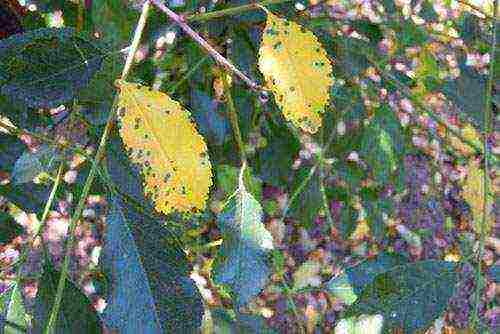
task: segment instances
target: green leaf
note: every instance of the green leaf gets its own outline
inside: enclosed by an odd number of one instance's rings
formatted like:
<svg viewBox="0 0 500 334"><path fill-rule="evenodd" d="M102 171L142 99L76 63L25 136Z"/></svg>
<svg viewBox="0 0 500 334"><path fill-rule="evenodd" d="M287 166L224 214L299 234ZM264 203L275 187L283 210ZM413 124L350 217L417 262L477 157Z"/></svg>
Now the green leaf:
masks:
<svg viewBox="0 0 500 334"><path fill-rule="evenodd" d="M99 1L93 1L91 10L93 23L96 31L102 36L102 38L114 48L119 48L128 45L133 32L133 29L139 16L138 12L131 9L127 2L119 0L101 0Z"/></svg>
<svg viewBox="0 0 500 334"><path fill-rule="evenodd" d="M8 243L18 236L23 233L23 228L18 224L16 222L13 217L9 214L5 212L0 212L0 244L4 244Z"/></svg>
<svg viewBox="0 0 500 334"><path fill-rule="evenodd" d="M234 190L238 185L238 178L239 172L238 168L228 165L216 165L216 181L217 183L216 188L224 193L225 197L228 197ZM262 200L262 182L259 178L255 177L252 173L251 168L246 168L244 174L244 182L252 196L258 200Z"/></svg>
<svg viewBox="0 0 500 334"><path fill-rule="evenodd" d="M3 293L0 297L0 313L2 317L0 320L0 332L7 334L13 334L24 333L27 323L26 312L23 303L21 293L17 284L14 284L9 290Z"/></svg>
<svg viewBox="0 0 500 334"><path fill-rule="evenodd" d="M496 264L498 265L494 265L488 270L488 274L494 282L499 283L500 283L500 265Z"/></svg>
<svg viewBox="0 0 500 334"><path fill-rule="evenodd" d="M382 329L383 321L382 317L378 315L362 315L358 317L352 317L340 320L335 327L334 334L378 334L382 333Z"/></svg>
<svg viewBox="0 0 500 334"><path fill-rule="evenodd" d="M387 183L397 170L400 164L404 150L404 142L403 131L397 118L392 110L386 106L378 109L375 116L371 121L369 126L365 130L361 145L361 158L366 161L374 176L375 180L383 184Z"/></svg>
<svg viewBox="0 0 500 334"><path fill-rule="evenodd" d="M58 318L54 327L54 333L99 333L103 330L101 322L89 300L70 280L66 280L65 288L63 292ZM47 261L44 266L44 272L39 282L39 286L34 308L34 332L41 333L45 327L54 304L55 294L60 277L60 273L56 271Z"/></svg>
<svg viewBox="0 0 500 334"><path fill-rule="evenodd" d="M31 182L35 177L41 173L50 171L59 160L60 162L60 157L56 149L47 145L43 145L35 152L25 151L16 161L12 174L13 181L15 184L19 184Z"/></svg>
<svg viewBox="0 0 500 334"><path fill-rule="evenodd" d="M238 189L233 197L226 206L218 220L219 226L223 234L223 241L220 251L214 279L217 284L228 284L232 289L236 305L240 306L244 305L264 287L270 273L268 261L268 252L273 249L273 242L271 234L266 230L262 220L263 213L260 205L246 189L242 179L240 180Z"/></svg>
<svg viewBox="0 0 500 334"><path fill-rule="evenodd" d="M104 315L107 325L122 332L142 326L146 329L151 328L160 328L160 332L193 332L200 326L203 310L201 297L194 283L189 277L191 269L184 252L173 240L172 233L161 222L161 218L153 214L151 205L144 198L141 182L137 169L129 164L119 138L115 134L110 138L107 158L109 171L112 181L120 189L120 193L127 193L127 198L114 198L112 206L109 230L103 252L102 265L110 279L113 289L108 299L108 308ZM138 312L132 312L138 305L140 305ZM142 329L137 332L150 332ZM153 304L148 306L151 300Z"/></svg>
<svg viewBox="0 0 500 334"><path fill-rule="evenodd" d="M483 120L486 91L486 86L487 76L479 74L472 68L460 62L460 77L456 79L447 81L441 86L441 90L449 100L451 100L460 111L459 114L466 115L472 119L477 127L481 130L483 130L484 124Z"/></svg>
<svg viewBox="0 0 500 334"><path fill-rule="evenodd" d="M257 159L256 170L261 178L266 182L274 186L283 186L287 184L291 168L294 160L299 152L300 144L296 137L294 137L286 127L286 126L269 121L265 125L262 131L267 140L267 145L264 149L257 151Z"/></svg>
<svg viewBox="0 0 500 334"><path fill-rule="evenodd" d="M323 208L323 200L320 188L320 180L317 172L315 172L299 193L299 194L295 201L290 205L290 214L297 219L302 225L308 227L313 225L315 217L319 214L320 209ZM311 171L311 166L308 167L300 168L297 172L292 186L289 193L294 193L308 177Z"/></svg>
<svg viewBox="0 0 500 334"><path fill-rule="evenodd" d="M349 305L353 304L366 286L372 283L376 276L392 269L396 266L407 263L409 261L404 257L398 254L388 253L385 252L378 255L376 258L363 261L357 265L346 269L345 272L336 277L332 278L327 284L327 289L335 296L339 298Z"/></svg>
<svg viewBox="0 0 500 334"><path fill-rule="evenodd" d="M249 334L258 333L267 334L274 333L274 331L270 330L267 326L264 318L260 316L252 314L245 314L237 313L236 316L232 316L228 311L222 308L217 308L210 310L211 324L212 331L209 333L242 334Z"/></svg>
<svg viewBox="0 0 500 334"><path fill-rule="evenodd" d="M70 28L47 28L31 31L20 35L16 35L0 41L0 66L2 70L0 77L1 92L12 99L34 108L53 108L71 100L79 90L86 86L92 77L100 68L104 55L94 44L91 40L83 37L77 36L75 30Z"/></svg>
<svg viewBox="0 0 500 334"><path fill-rule="evenodd" d="M418 330L428 328L434 320L444 312L453 293L457 282L456 263L433 260L427 260L398 266L384 273L377 275L373 281L365 288L357 301L347 310L348 316L366 314L382 314L385 328L400 328L406 333L414 333Z"/></svg>

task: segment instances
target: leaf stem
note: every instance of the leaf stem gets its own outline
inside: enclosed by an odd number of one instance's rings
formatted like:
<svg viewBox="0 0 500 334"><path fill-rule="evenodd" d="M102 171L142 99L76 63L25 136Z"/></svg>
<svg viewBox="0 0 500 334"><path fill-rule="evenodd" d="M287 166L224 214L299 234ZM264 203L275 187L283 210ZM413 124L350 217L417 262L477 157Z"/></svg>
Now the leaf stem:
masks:
<svg viewBox="0 0 500 334"><path fill-rule="evenodd" d="M118 98L115 96L114 102L109 114L93 163L86 180L79 200L75 211L70 221L68 233L69 233L69 238L66 244L64 261L62 266L60 278L58 284L53 307L47 324L44 333L47 334L52 334L58 316L69 268L69 264L75 240L75 230L79 219L84 209L87 197L94 180L100 161L104 156L107 139L113 125L114 118L116 111ZM127 58L128 68L126 64L122 73L121 79L125 80L135 55L145 24L149 7L149 0L143 4L143 9L134 33L133 42Z"/></svg>
<svg viewBox="0 0 500 334"><path fill-rule="evenodd" d="M169 88L168 89L168 93L171 95L175 93L179 86L180 86L196 72L210 57L211 56L207 55L206 56L199 60L183 77Z"/></svg>
<svg viewBox="0 0 500 334"><path fill-rule="evenodd" d="M479 321L479 307L482 287L481 286L481 264L485 246L486 234L486 228L488 221L489 168L490 168L488 140L492 131L492 120L493 116L492 103L492 97L493 85L496 62L496 52L497 22L499 7L499 2L496 0L494 1L493 34L491 48L491 60L489 68L489 76L486 88L484 119L484 134L483 143L484 161L483 184L483 195L482 219L480 227L479 244L477 258L477 264L475 278L475 285L474 308L472 319L474 326L478 329Z"/></svg>
<svg viewBox="0 0 500 334"><path fill-rule="evenodd" d="M64 163L63 161L59 166L57 174L46 204L39 224L34 232L33 237L31 243L35 241L43 230L50 210L54 201L60 182L62 178L62 174ZM28 245L24 247L22 252L18 260L10 265L6 267L1 268L2 271L6 271L5 270L15 266L19 266L23 264L27 257L30 246L28 241ZM19 280L19 275L17 277Z"/></svg>
<svg viewBox="0 0 500 334"><path fill-rule="evenodd" d="M222 72L222 79L224 87L224 91L228 108L228 117L232 127L235 140L237 144L240 155L242 166L245 166L246 165L246 161L245 146L242 137L238 122L238 117L233 98L232 99L231 88L228 79L229 74ZM242 171L244 168L242 167Z"/></svg>
<svg viewBox="0 0 500 334"><path fill-rule="evenodd" d="M164 5L162 1L158 0L150 0L157 8L168 16L172 20L192 39L196 42L204 49L222 66L228 70L232 72L248 85L253 91L262 90L262 87L237 68L228 60L223 56L187 24L185 19L174 12Z"/></svg>
<svg viewBox="0 0 500 334"><path fill-rule="evenodd" d="M214 19L223 17L228 16L238 15L245 12L253 10L260 9L259 6L265 6L289 2L292 0L267 0L259 2L225 9L201 14L194 14L187 17L186 16L186 20L190 22L201 22Z"/></svg>

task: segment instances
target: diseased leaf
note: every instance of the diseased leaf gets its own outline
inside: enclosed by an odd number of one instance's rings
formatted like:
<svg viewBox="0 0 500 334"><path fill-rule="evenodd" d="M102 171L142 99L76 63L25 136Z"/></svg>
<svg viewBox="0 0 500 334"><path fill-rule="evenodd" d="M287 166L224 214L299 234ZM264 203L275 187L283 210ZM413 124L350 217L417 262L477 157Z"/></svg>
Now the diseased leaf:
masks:
<svg viewBox="0 0 500 334"><path fill-rule="evenodd" d="M400 255L391 253L382 253L373 259L366 260L355 266L346 269L344 273L331 279L327 284L327 289L335 296L341 298L343 302L349 305L353 304L366 286L372 283L376 276L380 274L388 271L399 265L405 264L409 261L404 257Z"/></svg>
<svg viewBox="0 0 500 334"><path fill-rule="evenodd" d="M103 330L101 321L97 315L95 310L86 296L68 279L63 292L58 318L55 324L53 332L57 334L70 333L99 333ZM34 310L34 332L39 333L43 332L53 306L55 295L54 291L56 291L60 275L50 264L45 263L44 272L40 280Z"/></svg>
<svg viewBox="0 0 500 334"><path fill-rule="evenodd" d="M87 85L94 74L99 70L104 56L103 52L88 39L78 36L73 28L44 28L21 34L14 35L0 42L0 66L2 70L0 77L1 93L32 108L53 108L72 99L78 91Z"/></svg>
<svg viewBox="0 0 500 334"><path fill-rule="evenodd" d="M201 323L203 308L201 297L194 283L188 276L191 269L185 254L175 241L165 226L159 223L160 218L146 215L144 211L152 212L152 207L144 198L138 171L128 161L119 139L113 135L110 139L109 152L107 156L108 168L112 181L119 186L120 192L128 195L127 199L113 198L106 238L101 263L112 284L107 300L109 304L103 315L107 325L124 333L138 333L133 329L145 329L137 332L150 332L146 329L160 328L160 333L170 333L177 332L188 333L195 332ZM132 307L137 308L137 312L132 311ZM148 309L151 300L154 304Z"/></svg>
<svg viewBox="0 0 500 334"><path fill-rule="evenodd" d="M468 174L464 183L462 193L463 197L469 205L472 213L473 220L472 225L476 233L481 233L484 213L484 203L485 199L484 192L484 169L482 169L477 161L471 160L467 166ZM491 195L486 197L486 223L485 230L487 234L495 223L495 218L493 212L493 203ZM494 193L492 189L493 184L490 180L488 183L490 195Z"/></svg>
<svg viewBox="0 0 500 334"><path fill-rule="evenodd" d="M321 125L321 115L328 103L330 87L333 83L332 72L332 66L325 51L314 34L297 24L280 18L268 11L266 26L263 34L261 46L259 52L259 67L265 78L267 85L273 92L277 103L282 109L285 118L301 129L310 133L315 133Z"/></svg>
<svg viewBox="0 0 500 334"><path fill-rule="evenodd" d="M262 222L263 212L260 205L246 189L241 178L238 188L234 196L226 206L218 221L224 239L219 254L219 262L216 268L214 280L218 284L228 284L232 289L236 305L240 306L244 305L264 287L270 273L267 256L269 251L273 248L272 236L266 229Z"/></svg>
<svg viewBox="0 0 500 334"><path fill-rule="evenodd" d="M356 302L347 311L348 315L379 314L383 316L384 322L384 328L400 328L406 333L414 333L418 330L428 328L436 318L440 316L446 308L449 300L454 292L454 288L457 282L456 263L433 260L427 260L395 267L387 272L376 275L372 282L368 284Z"/></svg>
<svg viewBox="0 0 500 334"><path fill-rule="evenodd" d="M27 327L27 316L25 308L23 304L21 293L17 284L13 284L9 289L10 290L4 292L0 297L0 332L2 333L9 334L20 333L20 330ZM6 323L8 320L9 324Z"/></svg>
<svg viewBox="0 0 500 334"><path fill-rule="evenodd" d="M178 103L165 94L140 85L119 81L120 95L118 104L120 120L120 134L132 161L141 165L144 178L144 191L153 201L158 211L167 214L175 210L181 212L187 212L204 209L209 190L212 184L211 164L207 152L207 146L191 120L189 112Z"/></svg>

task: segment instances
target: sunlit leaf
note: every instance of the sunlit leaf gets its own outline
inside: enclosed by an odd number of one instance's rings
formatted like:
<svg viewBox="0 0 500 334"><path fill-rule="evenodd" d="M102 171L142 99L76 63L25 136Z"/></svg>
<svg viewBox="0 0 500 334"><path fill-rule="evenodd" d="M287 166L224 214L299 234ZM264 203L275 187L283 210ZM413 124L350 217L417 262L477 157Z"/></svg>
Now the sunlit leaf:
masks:
<svg viewBox="0 0 500 334"><path fill-rule="evenodd" d="M77 35L74 29L70 28L55 29L51 28L46 28L15 35L0 41L0 66L2 70L0 77L1 93L32 108L53 108L72 99L78 91L87 85L92 77L100 68L104 55L102 51L89 39Z"/></svg>
<svg viewBox="0 0 500 334"><path fill-rule="evenodd" d="M240 306L245 304L262 289L266 282L270 273L267 256L269 251L273 249L273 242L271 234L267 230L262 222L263 214L261 206L246 189L241 179L238 188L234 196L226 206L218 220L224 239L220 251L219 263L216 269L214 278L216 283L229 285L232 289L236 304Z"/></svg>
<svg viewBox="0 0 500 334"><path fill-rule="evenodd" d="M282 109L285 118L304 131L315 133L321 125L321 115L324 111L329 99L329 91L333 81L332 74L332 66L326 52L314 34L297 24L280 18L269 12L259 52L259 67L265 78L267 85L273 92L277 103Z"/></svg>
<svg viewBox="0 0 500 334"><path fill-rule="evenodd" d="M25 332L27 321L27 316L18 284L13 284L7 291L3 292L0 298L0 332L2 333L11 334Z"/></svg>
<svg viewBox="0 0 500 334"><path fill-rule="evenodd" d="M60 159L59 155L56 149L47 145L43 145L35 152L26 151L17 159L12 172L12 178L14 183L19 184L30 182L39 174L45 171L50 171Z"/></svg>
<svg viewBox="0 0 500 334"><path fill-rule="evenodd" d="M472 226L477 233L481 233L483 223L485 198L484 189L484 169L482 169L477 161L471 160L467 166L468 174L464 183L462 193L463 197L469 205L471 209L473 221ZM491 228L495 223L495 218L493 215L493 201L491 200L491 196L487 196L486 205L486 224L484 227L487 234ZM492 194L492 184L490 180L488 183L489 193Z"/></svg>
<svg viewBox="0 0 500 334"><path fill-rule="evenodd" d="M175 210L181 212L188 212L204 209L209 190L212 184L211 164L208 157L207 148L202 136L198 133L190 117L190 113L178 103L165 94L140 85L120 81L119 113L120 119L120 134L133 162L141 165L144 178L144 191L153 201L157 210L166 214Z"/></svg>

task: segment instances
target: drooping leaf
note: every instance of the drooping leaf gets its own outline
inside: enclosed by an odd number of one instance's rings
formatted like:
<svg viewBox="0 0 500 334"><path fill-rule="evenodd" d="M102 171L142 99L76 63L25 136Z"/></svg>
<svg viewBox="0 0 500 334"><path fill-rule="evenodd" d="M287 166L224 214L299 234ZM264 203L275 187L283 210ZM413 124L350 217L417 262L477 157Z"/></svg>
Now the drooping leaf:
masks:
<svg viewBox="0 0 500 334"><path fill-rule="evenodd" d="M383 252L373 259L366 260L355 266L347 268L344 273L332 278L327 284L327 289L335 296L342 299L342 301L348 305L353 304L366 286L372 283L376 276L380 274L388 271L399 265L407 263L409 261L404 257L397 254Z"/></svg>
<svg viewBox="0 0 500 334"><path fill-rule="evenodd" d="M146 329L160 328L160 332L193 332L200 326L203 310L201 297L194 283L189 277L190 268L185 254L164 225L159 223L160 218L145 214L144 210L153 212L150 204L145 200L138 171L127 160L119 138L111 136L107 160L111 179L119 188L121 193L127 194L127 199L117 198L112 199L107 233L101 263L112 284L108 301L108 306L103 315L107 325L122 332L150 332ZM137 307L137 312L131 310Z"/></svg>
<svg viewBox="0 0 500 334"><path fill-rule="evenodd" d="M63 293L58 317L54 327L54 333L74 333L78 332L85 333L100 333L102 330L102 324L89 300L70 280L66 280L65 287ZM45 263L44 268L44 272L40 280L34 308L34 333L41 333L45 327L49 318L54 302L60 274L49 263Z"/></svg>
<svg viewBox="0 0 500 334"><path fill-rule="evenodd" d="M228 165L217 165L216 168L216 187L218 190L223 192L226 197L230 196L234 190L238 185L238 180L239 170L235 167ZM244 181L248 188L249 193L251 193L254 198L258 200L262 199L262 182L259 178L255 177L252 173L251 168L246 168L244 174Z"/></svg>
<svg viewBox="0 0 500 334"><path fill-rule="evenodd" d="M301 129L310 133L315 133L321 125L321 115L328 103L330 87L333 83L332 72L332 66L326 52L323 48L314 34L297 24L280 18L268 11L266 26L263 34L261 46L259 52L259 68L265 78L267 85L273 92L276 102L282 109L285 118Z"/></svg>
<svg viewBox="0 0 500 334"><path fill-rule="evenodd" d="M104 54L91 40L77 35L73 28L46 28L15 35L0 41L0 66L2 70L0 77L1 93L32 108L53 108L72 99L78 91L87 85L91 78L100 68Z"/></svg>
<svg viewBox="0 0 500 334"><path fill-rule="evenodd" d="M493 203L492 198L494 191L492 182L488 181L488 188L490 195L484 197L484 169L482 169L477 161L471 160L467 166L468 174L464 183L462 193L463 197L469 205L472 213L473 220L472 225L476 232L481 234L484 214L484 203L486 199L486 220L485 231L487 234L495 223L495 218L493 212Z"/></svg>
<svg viewBox="0 0 500 334"><path fill-rule="evenodd" d="M290 204L290 214L300 222L304 226L311 226L314 222L314 218L318 215L320 210L323 206L323 198L321 193L319 173L316 170L305 185L298 194L297 200ZM290 189L290 193L295 192L310 175L312 166L308 166L299 169L295 175L293 184Z"/></svg>
<svg viewBox="0 0 500 334"><path fill-rule="evenodd" d="M231 130L229 122L227 118L220 109L222 105L202 91L194 88L191 93L191 100L193 111L193 117L198 125L200 131L209 143L213 143L217 145L222 145L230 136L230 132Z"/></svg>
<svg viewBox="0 0 500 334"><path fill-rule="evenodd" d="M20 184L30 182L38 175L43 172L47 172L51 170L60 159L59 155L56 149L47 145L43 145L35 152L26 151L17 159L11 176L15 184Z"/></svg>
<svg viewBox="0 0 500 334"><path fill-rule="evenodd" d="M17 206L25 211L30 213L42 211L49 192L48 187L40 184L28 183L20 185L15 184L11 183L0 185L0 195L4 197ZM0 147L0 171L11 173L18 158L22 155L26 148L26 145L16 137L13 136L0 134L0 140L2 144Z"/></svg>
<svg viewBox="0 0 500 334"><path fill-rule="evenodd" d="M262 222L263 212L260 205L246 189L240 178L238 189L233 197L226 206L218 221L224 239L219 254L219 262L216 268L214 280L218 284L226 284L232 288L236 305L240 306L245 304L262 289L266 282L270 273L267 256L273 245L272 237Z"/></svg>
<svg viewBox="0 0 500 334"><path fill-rule="evenodd" d="M287 186L291 168L295 158L299 152L300 148L300 144L297 138L292 135L285 126L268 121L262 131L267 140L267 146L257 152L257 171L259 176L266 182L276 186Z"/></svg>
<svg viewBox="0 0 500 334"><path fill-rule="evenodd" d="M372 282L367 285L358 299L347 311L348 315L379 314L383 316L384 322L384 328L400 328L406 333L414 333L418 330L428 328L434 320L444 312L451 297L458 279L456 271L456 264L451 262L432 260L428 260L397 266L387 272L376 275Z"/></svg>
<svg viewBox="0 0 500 334"><path fill-rule="evenodd" d="M484 123L483 119L485 102L487 76L479 74L470 66L466 66L463 60L459 65L460 71L460 77L456 79L445 81L441 88L441 90L446 96L459 109L461 114L469 116L474 121L474 125L483 130Z"/></svg>
<svg viewBox="0 0 500 334"><path fill-rule="evenodd" d="M361 145L361 158L365 160L372 171L376 181L382 183L386 183L396 172L401 162L402 155L404 148L404 141L403 132L399 122L391 109L387 107L382 107L377 110L375 117L371 121L369 127L365 129Z"/></svg>
<svg viewBox="0 0 500 334"><path fill-rule="evenodd" d="M17 223L11 215L5 212L0 212L0 244L4 244L9 242L23 232L23 228Z"/></svg>
<svg viewBox="0 0 500 334"><path fill-rule="evenodd" d="M143 86L120 81L119 113L120 117L120 134L132 161L141 165L144 178L144 190L152 199L158 211L167 214L173 211L185 212L204 209L209 190L212 184L211 164L207 152L207 147L202 137L197 131L190 118L190 113L164 93L153 91Z"/></svg>
<svg viewBox="0 0 500 334"><path fill-rule="evenodd" d="M27 322L27 316L25 308L23 304L21 293L17 284L14 284L0 296L0 333L10 334L19 333L25 331Z"/></svg>

